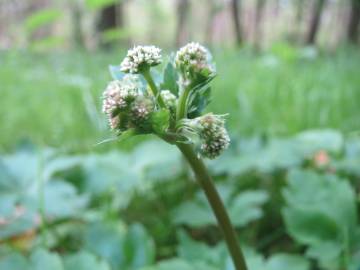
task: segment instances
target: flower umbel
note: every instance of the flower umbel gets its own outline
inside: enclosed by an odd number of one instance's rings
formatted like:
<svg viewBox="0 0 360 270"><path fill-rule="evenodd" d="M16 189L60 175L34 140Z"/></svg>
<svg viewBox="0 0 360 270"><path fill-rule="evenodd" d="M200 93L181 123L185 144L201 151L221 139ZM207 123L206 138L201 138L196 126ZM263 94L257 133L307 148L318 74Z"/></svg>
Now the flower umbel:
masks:
<svg viewBox="0 0 360 270"><path fill-rule="evenodd" d="M203 116L193 119L188 119L183 121L186 128L199 136L201 142L200 149L200 153L204 156L208 158L213 159L217 157L226 149L227 149L230 143L230 138L225 127L225 123L224 116L216 115L210 113Z"/></svg>
<svg viewBox="0 0 360 270"><path fill-rule="evenodd" d="M147 133L151 132L151 124L149 121L151 114L154 110L155 106L154 102L150 97L140 96L133 102L133 103L131 107L130 114L130 120L131 122L134 126L142 131L142 133Z"/></svg>
<svg viewBox="0 0 360 270"><path fill-rule="evenodd" d="M150 68L150 67L158 65L162 62L161 55L161 49L154 46L137 46L128 51L127 55L122 62L120 66L121 71L127 73L137 74L142 72L142 70Z"/></svg>
<svg viewBox="0 0 360 270"><path fill-rule="evenodd" d="M121 80L115 80L110 82L107 87L103 94L103 104L102 109L104 113L108 116L111 129L116 129L120 126L121 118L119 114L126 111L134 100L139 96L143 95L141 90L139 81L132 76L128 75Z"/></svg>
<svg viewBox="0 0 360 270"><path fill-rule="evenodd" d="M186 45L179 50L176 55L175 62L176 67L180 70L184 80L193 80L200 76L208 77L211 74L215 73L215 69L211 62L211 55L209 51L203 46L198 43L193 42Z"/></svg>

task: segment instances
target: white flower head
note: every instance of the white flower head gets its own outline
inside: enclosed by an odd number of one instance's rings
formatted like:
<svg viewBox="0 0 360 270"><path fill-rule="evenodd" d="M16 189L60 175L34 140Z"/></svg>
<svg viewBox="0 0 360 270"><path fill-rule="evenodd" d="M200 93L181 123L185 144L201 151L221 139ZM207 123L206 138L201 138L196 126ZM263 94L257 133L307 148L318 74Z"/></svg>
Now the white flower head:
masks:
<svg viewBox="0 0 360 270"><path fill-rule="evenodd" d="M225 120L223 115L215 115L211 113L206 114L206 115L192 119L185 120L184 124L186 128L199 136L201 143L200 147L200 151L202 155L208 158L213 159L217 157L226 149L227 149L230 143L230 138L227 131L225 127Z"/></svg>
<svg viewBox="0 0 360 270"><path fill-rule="evenodd" d="M162 62L161 55L161 49L157 47L153 46L137 46L128 51L127 55L121 63L120 68L122 72L135 74L140 73L144 69L160 64Z"/></svg>
<svg viewBox="0 0 360 270"><path fill-rule="evenodd" d="M225 128L219 128L216 133L215 133L210 137L208 137L204 140L203 141L201 145L201 154L206 157L213 159L219 156L223 151L227 149L230 144L230 138Z"/></svg>
<svg viewBox="0 0 360 270"><path fill-rule="evenodd" d="M126 124L121 122L122 117L119 115L128 109L137 97L144 95L141 90L141 84L138 78L133 75L126 75L120 80L115 80L110 82L106 88L103 94L103 98L102 111L107 115L108 119L111 129L116 129L120 128L120 126Z"/></svg>
<svg viewBox="0 0 360 270"><path fill-rule="evenodd" d="M122 80L115 80L110 82L107 87L103 94L103 109L102 107L103 112L110 116L112 116L115 111L124 109L138 96L142 94L139 82L133 78L129 78L129 76L125 76Z"/></svg>
<svg viewBox="0 0 360 270"><path fill-rule="evenodd" d="M149 97L141 96L139 96L133 103L131 107L130 118L130 120L134 126L142 130L143 131L145 131L149 129L151 125L150 118L151 113L154 111L155 107L154 101Z"/></svg>
<svg viewBox="0 0 360 270"><path fill-rule="evenodd" d="M160 93L163 100L168 108L175 108L176 106L177 101L177 97L168 90L162 90Z"/></svg>
<svg viewBox="0 0 360 270"><path fill-rule="evenodd" d="M215 69L211 62L211 55L209 51L203 46L198 43L191 42L178 50L175 59L175 63L176 67L180 70L184 77L188 79L197 75L201 73L206 73L210 74L215 73Z"/></svg>

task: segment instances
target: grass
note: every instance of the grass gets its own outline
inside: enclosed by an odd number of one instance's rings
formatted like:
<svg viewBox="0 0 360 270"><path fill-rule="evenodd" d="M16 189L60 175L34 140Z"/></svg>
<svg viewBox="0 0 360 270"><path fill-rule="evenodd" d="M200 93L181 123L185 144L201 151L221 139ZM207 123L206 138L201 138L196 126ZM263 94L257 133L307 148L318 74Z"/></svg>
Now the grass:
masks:
<svg viewBox="0 0 360 270"><path fill-rule="evenodd" d="M245 51L216 51L215 56L219 76L214 80L213 97L217 101L210 105L209 109L217 113L230 113L228 120L230 131L234 134L248 135L256 133L267 133L280 135L291 134L304 129L326 127L339 129L346 133L360 129L360 51L352 50L343 50L333 55L322 55L311 60L281 56L277 57L267 54L255 56ZM62 53L40 54L10 51L0 53L1 64L0 71L0 124L1 128L0 139L0 151L10 150L20 142L29 141L42 145L50 145L56 147L69 147L73 149L86 149L102 139L111 136L106 127L106 122L100 112L101 103L100 96L110 77L107 66L121 62L122 52L103 53Z"/></svg>

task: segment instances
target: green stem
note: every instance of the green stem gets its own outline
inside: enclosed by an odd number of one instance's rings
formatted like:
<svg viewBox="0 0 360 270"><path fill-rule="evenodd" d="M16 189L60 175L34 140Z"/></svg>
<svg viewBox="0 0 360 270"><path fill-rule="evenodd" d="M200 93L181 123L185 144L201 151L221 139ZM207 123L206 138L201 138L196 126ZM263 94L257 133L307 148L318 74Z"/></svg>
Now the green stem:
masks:
<svg viewBox="0 0 360 270"><path fill-rule="evenodd" d="M187 101L191 88L191 87L187 86L189 87L185 87L182 93L179 98L176 115L176 119L179 120L186 117L187 115Z"/></svg>
<svg viewBox="0 0 360 270"><path fill-rule="evenodd" d="M232 225L229 217L227 213L224 205L216 189L203 161L196 154L193 149L191 145L183 144L176 144L185 157L186 158L195 174L197 180L203 189L215 215L217 219L219 225L222 231L229 250L233 260L236 270L247 270L247 268L244 257L239 245L235 231Z"/></svg>
<svg viewBox="0 0 360 270"><path fill-rule="evenodd" d="M166 108L165 102L164 102L152 77L150 73L150 69L147 69L143 71L142 74L149 85L152 92L157 101L161 108Z"/></svg>

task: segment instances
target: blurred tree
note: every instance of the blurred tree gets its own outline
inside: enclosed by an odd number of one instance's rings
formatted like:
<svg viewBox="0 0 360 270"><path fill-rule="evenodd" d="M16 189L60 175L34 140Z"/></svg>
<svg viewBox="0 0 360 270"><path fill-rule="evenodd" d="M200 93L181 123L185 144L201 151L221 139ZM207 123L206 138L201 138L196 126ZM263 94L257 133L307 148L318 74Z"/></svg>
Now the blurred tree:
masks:
<svg viewBox="0 0 360 270"><path fill-rule="evenodd" d="M235 32L236 43L239 47L241 45L243 41L242 34L240 18L241 18L240 14L241 10L240 8L241 4L240 0L231 0L231 7L234 26Z"/></svg>
<svg viewBox="0 0 360 270"><path fill-rule="evenodd" d="M295 2L295 9L296 9L295 23L294 30L295 28L294 36L294 40L296 43L300 42L300 39L302 31L302 23L304 19L305 4L303 0L298 0L296 1Z"/></svg>
<svg viewBox="0 0 360 270"><path fill-rule="evenodd" d="M177 19L176 34L175 43L176 47L183 45L186 41L187 32L186 27L186 20L188 15L189 9L189 0L177 0L176 7L177 15Z"/></svg>
<svg viewBox="0 0 360 270"><path fill-rule="evenodd" d="M311 45L315 43L316 38L318 31L320 25L323 8L324 8L325 0L315 0L314 5L312 16L311 18L307 36L306 39L306 44Z"/></svg>
<svg viewBox="0 0 360 270"><path fill-rule="evenodd" d="M224 7L224 2L220 0L211 0L209 1L208 10L208 15L206 24L205 39L205 40L209 47L210 46L211 46L213 41L214 21L216 14L221 11Z"/></svg>
<svg viewBox="0 0 360 270"><path fill-rule="evenodd" d="M71 14L72 32L72 38L73 46L77 48L83 48L85 47L85 43L83 34L82 29L82 18L83 12L81 4L79 1L74 1L70 0L69 2L69 6Z"/></svg>
<svg viewBox="0 0 360 270"><path fill-rule="evenodd" d="M97 8L100 12L97 25L97 30L99 34L100 38L100 46L107 48L111 47L117 39L111 36L115 35L121 35L124 27L124 1L106 0L92 0L90 1L101 2ZM111 38L107 37L110 36Z"/></svg>
<svg viewBox="0 0 360 270"><path fill-rule="evenodd" d="M352 43L357 43L358 41L359 33L360 13L360 0L352 0L351 3L351 8L349 21L347 34L348 36L348 40Z"/></svg>
<svg viewBox="0 0 360 270"><path fill-rule="evenodd" d="M265 4L266 3L265 0L257 0L256 3L256 9L254 27L254 47L255 51L259 51L261 46L262 31L261 26L261 22L262 24L264 10Z"/></svg>

